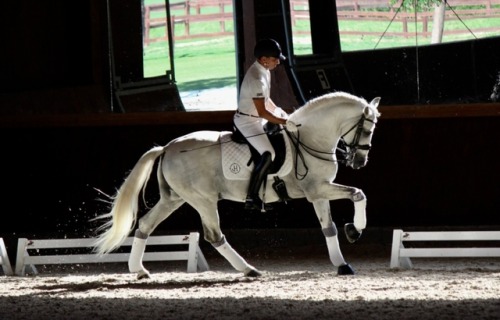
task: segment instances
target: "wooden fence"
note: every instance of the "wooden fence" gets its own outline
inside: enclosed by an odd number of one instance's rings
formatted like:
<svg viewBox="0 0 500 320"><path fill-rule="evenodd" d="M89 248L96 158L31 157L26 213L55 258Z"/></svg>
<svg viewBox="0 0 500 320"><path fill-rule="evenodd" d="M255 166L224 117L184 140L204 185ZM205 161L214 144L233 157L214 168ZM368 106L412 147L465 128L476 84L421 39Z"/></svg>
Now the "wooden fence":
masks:
<svg viewBox="0 0 500 320"><path fill-rule="evenodd" d="M392 36L402 36L406 38L414 35L408 29L408 24L417 22L421 24L422 29L418 32L419 36L427 37L431 36L432 31L429 31L429 21L433 21L434 11L420 12L418 14L406 12L396 12L394 8L398 8L401 4L396 4L389 12L369 11L358 11L352 12L338 11L339 20L378 20L389 21L394 18L394 21L401 23L402 32L389 32L385 35ZM448 0L447 3L454 10L449 10L448 6L446 7L445 18L446 21L458 20L459 18L463 20L480 17L485 18L500 17L500 9L492 6L496 4L500 4L500 0L469 0L465 1L459 0ZM474 29L475 33L484 32L491 32L500 31L499 27ZM446 30L446 34L455 34L468 33L468 30L460 29L462 30ZM460 9L459 6L480 6L483 8L473 9ZM379 35L379 32L372 33L368 31L363 31L364 35L372 34ZM350 31L343 31L342 34L350 34ZM456 9L453 7L459 7Z"/></svg>
<svg viewBox="0 0 500 320"><path fill-rule="evenodd" d="M434 12L433 11L421 12L417 14L403 11L398 9L401 5L402 0L392 5L390 0L336 0L337 8L337 16L340 21L389 21L393 20L397 23L401 23L401 31L395 32L386 32L386 36L400 36L406 38L415 35L409 31L408 24L417 22L421 24L422 30L419 31L419 36L429 37L432 33L429 29L429 21L432 21ZM494 5L500 5L500 0L447 0L448 5L454 10L449 10L448 6L444 17L448 21L460 19L464 20L472 18L491 18L500 17L500 8ZM309 20L309 14L307 5L307 1L302 0L292 1L291 19L293 24L302 19ZM351 35L380 35L380 31L360 30L340 30L340 34ZM500 27L485 28L475 29L474 32L500 32ZM453 34L468 33L468 30L447 30L446 34ZM460 9L459 6L480 7L472 9Z"/></svg>
<svg viewBox="0 0 500 320"><path fill-rule="evenodd" d="M227 26L234 23L232 0L187 0L170 4L171 14L171 26L174 31L174 39L181 39L233 35L235 31ZM408 23L415 23L415 17L423 30L418 33L422 36L430 36L432 32L428 30L429 24L433 17L433 11L421 12L417 14L397 10L403 0L399 0L396 4L392 5L390 0L336 0L338 19L348 21L394 21L401 24L401 31L395 32L387 32L386 35L407 37L414 36L408 30ZM466 19L481 17L485 18L500 17L500 0L447 0L448 5L454 10L446 10L446 20ZM154 42L167 40L165 9L164 4L146 6L144 12L144 47ZM290 0L292 24L302 19L309 19L308 0ZM215 32L192 32L192 25L201 22L219 22L219 30ZM345 31L341 30L341 34L360 35L380 35L380 33L368 30L359 30ZM159 37L151 37L151 30L156 28L164 28L165 32ZM472 30L476 32L499 32L500 28L484 28ZM449 30L445 33L465 33L469 30ZM182 33L175 27L183 25ZM463 9L458 6L467 6L474 9Z"/></svg>
<svg viewBox="0 0 500 320"><path fill-rule="evenodd" d="M170 4L171 16L170 24L175 36L174 39L180 39L206 37L211 37L227 35L234 35L233 28L228 28L227 23L233 24L234 19L233 15L232 0L188 0ZM144 47L153 42L168 40L166 29L167 21L165 14L165 4L152 5L145 6L144 13ZM201 22L219 22L219 32L204 32L192 33L192 25ZM155 28L165 28L164 36L151 38L151 30ZM178 25L183 25L183 33L175 32Z"/></svg>

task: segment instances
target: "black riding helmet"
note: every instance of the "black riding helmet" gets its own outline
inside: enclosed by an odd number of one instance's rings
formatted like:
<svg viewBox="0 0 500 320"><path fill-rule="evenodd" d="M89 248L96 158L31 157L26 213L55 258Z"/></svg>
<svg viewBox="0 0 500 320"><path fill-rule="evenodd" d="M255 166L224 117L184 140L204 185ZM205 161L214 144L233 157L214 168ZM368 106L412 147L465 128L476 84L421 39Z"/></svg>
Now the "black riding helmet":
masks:
<svg viewBox="0 0 500 320"><path fill-rule="evenodd" d="M254 55L256 58L260 58L264 56L267 57L273 57L277 58L281 60L286 60L286 58L282 53L281 47L280 46L278 42L273 39L265 39L258 41L254 49Z"/></svg>

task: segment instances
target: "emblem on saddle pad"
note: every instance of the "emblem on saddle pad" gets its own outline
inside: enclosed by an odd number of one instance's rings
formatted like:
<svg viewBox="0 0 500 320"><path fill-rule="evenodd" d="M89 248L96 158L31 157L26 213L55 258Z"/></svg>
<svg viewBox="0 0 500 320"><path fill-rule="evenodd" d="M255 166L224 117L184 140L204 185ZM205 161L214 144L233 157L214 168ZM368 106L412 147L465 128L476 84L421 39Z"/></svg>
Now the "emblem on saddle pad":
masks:
<svg viewBox="0 0 500 320"><path fill-rule="evenodd" d="M224 177L229 180L249 180L255 163L251 159L252 156L248 145L244 143L237 143L231 140L232 132L222 132L220 136L222 163ZM288 137L283 134L283 138L285 146L285 155L283 164L276 173L268 173L268 180L272 180L276 176L281 177L287 175L292 170L292 158L290 144Z"/></svg>

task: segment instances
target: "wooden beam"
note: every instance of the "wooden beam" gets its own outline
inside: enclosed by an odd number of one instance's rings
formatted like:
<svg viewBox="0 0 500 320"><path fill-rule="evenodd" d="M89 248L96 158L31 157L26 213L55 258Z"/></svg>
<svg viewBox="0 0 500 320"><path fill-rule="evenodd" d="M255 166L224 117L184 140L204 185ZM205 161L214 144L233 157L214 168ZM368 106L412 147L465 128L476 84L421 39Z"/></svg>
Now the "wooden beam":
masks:
<svg viewBox="0 0 500 320"><path fill-rule="evenodd" d="M202 111L200 112L154 112L114 114L85 114L63 115L20 115L4 116L0 118L0 128L29 127L74 127L97 126L139 126L146 125L150 126L163 125L224 124L231 125L234 111ZM413 119L436 118L494 117L500 116L500 103L475 103L473 104L415 105L380 106L379 109L382 114L382 119Z"/></svg>
<svg viewBox="0 0 500 320"><path fill-rule="evenodd" d="M500 103L479 103L467 104L462 104L422 105L408 105L386 106L380 106L379 109L382 114L382 119L397 119L420 118L444 118L467 117L485 117L500 116Z"/></svg>

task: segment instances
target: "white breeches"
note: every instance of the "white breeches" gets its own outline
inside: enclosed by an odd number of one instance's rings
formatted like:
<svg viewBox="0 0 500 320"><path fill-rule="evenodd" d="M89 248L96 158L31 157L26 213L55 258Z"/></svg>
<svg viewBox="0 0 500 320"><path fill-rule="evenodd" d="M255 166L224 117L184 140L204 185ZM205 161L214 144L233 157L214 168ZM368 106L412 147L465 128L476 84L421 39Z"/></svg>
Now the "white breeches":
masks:
<svg viewBox="0 0 500 320"><path fill-rule="evenodd" d="M266 121L261 118L255 118L245 115L235 114L234 119L234 123L238 129L247 140L261 155L265 152L271 153L272 159L273 161L275 157L275 152L273 147L268 138L266 133L263 128L263 121Z"/></svg>

